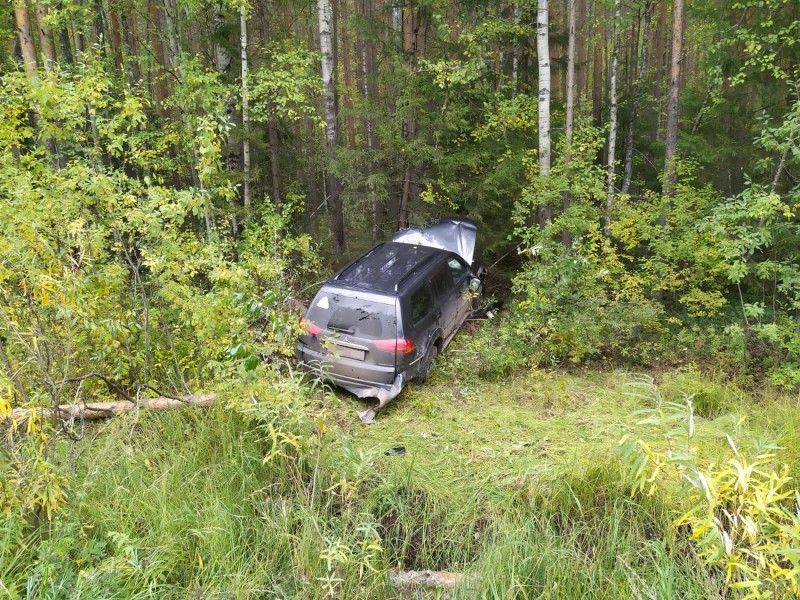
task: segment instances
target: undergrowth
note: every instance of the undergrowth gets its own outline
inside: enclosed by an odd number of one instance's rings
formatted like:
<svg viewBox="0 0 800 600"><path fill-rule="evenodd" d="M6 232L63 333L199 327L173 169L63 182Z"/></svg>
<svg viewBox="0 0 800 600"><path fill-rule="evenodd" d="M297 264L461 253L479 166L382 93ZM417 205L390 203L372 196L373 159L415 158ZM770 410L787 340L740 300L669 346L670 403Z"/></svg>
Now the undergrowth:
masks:
<svg viewBox="0 0 800 600"><path fill-rule="evenodd" d="M310 390L281 379L267 383L250 371L210 409L122 416L89 429L83 441L59 444L51 466L71 483L63 509L53 518L3 514L0 561L0 598L397 598L388 576L391 569L448 571L466 574L452 598L712 598L734 593L723 570L709 563L676 520L686 511L686 500L667 484L644 494L627 472L615 448L622 433L633 430L648 447L657 447L664 434L636 425L651 401L626 393L632 376L618 372L580 376L540 370L518 371L503 381L485 380L467 368L470 341L461 337L442 359L425 387L410 387L367 429L354 418L358 400L317 387ZM659 375L659 392L666 402L679 402L687 392L697 397L693 438L712 462L726 456L726 433L745 439L759 432L782 446L781 458L796 469L799 448L795 402L785 395L761 395L758 405L738 386L688 368Z"/></svg>

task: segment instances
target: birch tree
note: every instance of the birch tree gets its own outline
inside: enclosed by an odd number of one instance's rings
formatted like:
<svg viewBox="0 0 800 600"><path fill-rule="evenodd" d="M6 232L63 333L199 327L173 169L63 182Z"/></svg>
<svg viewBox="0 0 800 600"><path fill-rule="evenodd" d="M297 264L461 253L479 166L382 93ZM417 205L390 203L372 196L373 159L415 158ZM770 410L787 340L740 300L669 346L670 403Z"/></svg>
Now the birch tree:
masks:
<svg viewBox="0 0 800 600"><path fill-rule="evenodd" d="M243 203L245 211L245 219L249 212L250 202L250 152L249 129L248 96L248 59L247 48L248 44L247 33L247 21L246 6L243 1L240 7L240 35L241 69L242 120L243 136Z"/></svg>
<svg viewBox="0 0 800 600"><path fill-rule="evenodd" d="M14 4L14 12L16 27L18 31L21 52L25 71L29 80L32 81L36 80L37 76L38 61L36 51L27 4L25 0L16 0Z"/></svg>
<svg viewBox="0 0 800 600"><path fill-rule="evenodd" d="M49 72L54 68L56 61L56 52L51 30L47 23L48 15L48 8L41 2L36 2L35 9L36 17L38 24L38 29L40 42L40 46L43 57L45 70Z"/></svg>
<svg viewBox="0 0 800 600"><path fill-rule="evenodd" d="M610 238L611 211L613 207L615 188L615 154L617 130L617 84L619 61L620 37L619 31L620 25L621 0L615 0L613 22L613 46L609 94L610 105L607 171L606 194L606 213L604 219L604 235Z"/></svg>
<svg viewBox="0 0 800 600"><path fill-rule="evenodd" d="M683 0L674 0L673 9L669 95L667 109L667 118L665 140L664 195L670 198L674 193L677 177L675 161L679 120L679 105L683 32Z"/></svg>
<svg viewBox="0 0 800 600"><path fill-rule="evenodd" d="M550 134L550 110L551 80L549 50L549 37L548 0L538 0L537 21L537 48L539 88L538 101L538 117L539 167L539 176L546 177L550 172L551 143Z"/></svg>
<svg viewBox="0 0 800 600"><path fill-rule="evenodd" d="M515 31L512 42L512 95L516 96L518 89L520 53L518 36ZM520 2L514 2L513 7L513 22L516 28L519 24L520 16Z"/></svg>
<svg viewBox="0 0 800 600"><path fill-rule="evenodd" d="M317 0L317 6L322 72L324 114L326 136L326 143L328 159L327 174L327 194L330 201L332 220L331 224L335 254L340 255L344 247L344 228L339 181L331 171L331 165L338 140L338 131L335 83L334 79L333 46L331 34L332 9L331 0Z"/></svg>
<svg viewBox="0 0 800 600"><path fill-rule="evenodd" d="M569 168L572 158L572 145L574 118L575 90L576 27L575 0L568 0L568 52L567 75L565 130L566 152L565 161L567 172L569 178ZM564 190L562 198L562 207L564 211L568 210L571 201L569 190ZM566 228L562 234L564 244L567 248L571 243L571 237L569 232Z"/></svg>

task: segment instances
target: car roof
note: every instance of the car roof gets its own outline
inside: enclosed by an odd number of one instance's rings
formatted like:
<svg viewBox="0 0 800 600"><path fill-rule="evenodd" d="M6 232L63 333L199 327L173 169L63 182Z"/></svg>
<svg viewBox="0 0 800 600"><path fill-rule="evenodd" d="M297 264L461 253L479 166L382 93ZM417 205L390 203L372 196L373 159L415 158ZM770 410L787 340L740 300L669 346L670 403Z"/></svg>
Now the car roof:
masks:
<svg viewBox="0 0 800 600"><path fill-rule="evenodd" d="M393 295L409 286L420 275L426 272L440 261L435 259L447 256L452 256L452 252L426 246L396 242L385 242L378 245L345 267L331 278L328 283L341 287L352 288Z"/></svg>

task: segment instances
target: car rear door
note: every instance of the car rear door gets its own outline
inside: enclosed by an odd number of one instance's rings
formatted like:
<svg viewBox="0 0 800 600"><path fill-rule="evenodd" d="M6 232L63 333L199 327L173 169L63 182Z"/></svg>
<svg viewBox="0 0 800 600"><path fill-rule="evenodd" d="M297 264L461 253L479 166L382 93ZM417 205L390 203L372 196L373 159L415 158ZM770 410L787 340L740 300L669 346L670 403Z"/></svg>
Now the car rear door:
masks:
<svg viewBox="0 0 800 600"><path fill-rule="evenodd" d="M435 298L434 302L438 311L439 324L443 332L444 341L447 341L453 335L458 323L460 308L457 296L455 293L454 282L451 272L446 263L442 262L439 268L432 275L430 281L431 287Z"/></svg>
<svg viewBox="0 0 800 600"><path fill-rule="evenodd" d="M460 326L467 316L470 311L472 304L471 294L469 288L470 281L472 277L471 272L463 260L457 257L453 256L447 260L447 269L452 279L456 309L456 314L454 320L456 329Z"/></svg>

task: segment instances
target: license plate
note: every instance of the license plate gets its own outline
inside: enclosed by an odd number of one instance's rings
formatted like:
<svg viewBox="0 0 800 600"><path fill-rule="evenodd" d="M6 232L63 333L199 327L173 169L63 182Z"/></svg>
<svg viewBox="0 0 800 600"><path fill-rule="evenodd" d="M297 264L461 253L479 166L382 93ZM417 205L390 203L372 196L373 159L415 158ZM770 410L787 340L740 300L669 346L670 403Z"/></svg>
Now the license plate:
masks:
<svg viewBox="0 0 800 600"><path fill-rule="evenodd" d="M337 344L333 349L333 354L339 356L363 361L365 358L365 351L363 350L348 347Z"/></svg>

